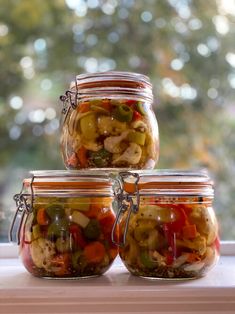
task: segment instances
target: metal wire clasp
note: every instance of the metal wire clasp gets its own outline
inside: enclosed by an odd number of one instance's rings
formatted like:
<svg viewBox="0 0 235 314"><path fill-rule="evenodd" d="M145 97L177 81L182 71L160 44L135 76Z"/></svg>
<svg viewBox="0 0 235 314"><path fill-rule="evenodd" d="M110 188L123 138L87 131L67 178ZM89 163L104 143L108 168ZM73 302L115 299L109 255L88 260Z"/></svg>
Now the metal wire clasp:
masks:
<svg viewBox="0 0 235 314"><path fill-rule="evenodd" d="M79 94L78 89L77 79L75 77L75 92L71 90L67 90L64 95L62 95L61 94L60 99L63 103L63 107L61 113L62 113L61 118L60 125L63 125L65 122L67 118L69 112L71 108L74 109L78 108L77 107L78 102L78 98L77 100ZM62 120L62 118L64 114L64 118Z"/></svg>
<svg viewBox="0 0 235 314"><path fill-rule="evenodd" d="M33 186L34 177L33 175L30 184L30 190L31 192L29 196L29 194L25 194L23 193L24 185L23 183L21 191L19 194L15 194L13 198L15 200L16 204L16 208L17 208L10 226L9 233L9 241L11 242L15 242L13 239L13 234L16 234L16 242L19 246L20 242L20 232L23 222L25 215L31 213L33 209L33 199L34 201ZM30 196L30 204L27 200ZM16 232L14 232L14 228L16 225Z"/></svg>
<svg viewBox="0 0 235 314"><path fill-rule="evenodd" d="M139 175L137 173L125 172L120 172L118 182L119 180L120 188L118 189L118 193L116 193L116 196L118 207L117 215L113 226L111 236L112 242L118 246L124 246L126 241L126 237L128 229L130 217L131 213L137 213L139 208L139 204L140 200L138 186L139 179ZM117 242L115 238L115 233L118 229L118 225L122 217L125 213L127 211L128 211L124 228L123 236L121 240L119 238ZM124 188L125 179L132 177L130 176L134 177L135 181L133 182L134 186L134 191L130 193L125 191Z"/></svg>

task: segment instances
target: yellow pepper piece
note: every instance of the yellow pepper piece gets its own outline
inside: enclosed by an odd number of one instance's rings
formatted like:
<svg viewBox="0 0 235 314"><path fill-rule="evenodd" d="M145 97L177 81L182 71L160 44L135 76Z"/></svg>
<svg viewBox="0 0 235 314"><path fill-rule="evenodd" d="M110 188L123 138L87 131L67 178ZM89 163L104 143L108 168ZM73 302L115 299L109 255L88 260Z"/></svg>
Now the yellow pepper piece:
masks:
<svg viewBox="0 0 235 314"><path fill-rule="evenodd" d="M96 124L96 118L95 114L92 113L87 115L82 118L81 118L80 122L80 126L82 134L86 139L91 140L95 139L98 136Z"/></svg>
<svg viewBox="0 0 235 314"><path fill-rule="evenodd" d="M68 198L67 201L66 205L68 208L77 210L82 211L88 211L90 208L90 202L91 204L90 198L82 197L78 198L74 197L76 198Z"/></svg>
<svg viewBox="0 0 235 314"><path fill-rule="evenodd" d="M146 138L146 134L141 132L135 131L130 131L128 135L128 139L129 141L137 144L143 146L145 143Z"/></svg>

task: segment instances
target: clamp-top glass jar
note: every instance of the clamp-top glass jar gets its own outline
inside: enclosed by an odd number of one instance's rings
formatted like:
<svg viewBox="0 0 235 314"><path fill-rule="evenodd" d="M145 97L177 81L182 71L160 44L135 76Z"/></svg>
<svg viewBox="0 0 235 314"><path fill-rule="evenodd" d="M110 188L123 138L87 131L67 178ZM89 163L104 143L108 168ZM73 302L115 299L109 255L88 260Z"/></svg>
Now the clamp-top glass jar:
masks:
<svg viewBox="0 0 235 314"><path fill-rule="evenodd" d="M128 270L134 275L151 278L170 279L184 279L197 278L206 274L215 264L218 259L219 251L218 224L212 207L213 193L212 182L204 172L153 171L148 173L132 172L120 173L122 180L122 188L119 197L119 211L116 222L120 220L119 230L120 234L120 256Z"/></svg>
<svg viewBox="0 0 235 314"><path fill-rule="evenodd" d="M151 106L153 101L152 86L149 80L145 75L127 72L105 72L99 73L78 75L68 91L61 98L64 104L63 114L64 118L61 134L61 146L64 163L67 169L104 168L121 168L144 169L153 169L158 159L159 151L159 145L158 124Z"/></svg>
<svg viewBox="0 0 235 314"><path fill-rule="evenodd" d="M111 179L107 176L88 172L48 171L32 172L32 178L24 180L22 190L20 194L15 195L17 210L11 226L10 235L12 241L16 223L18 222L17 240L20 245L20 255L25 268L33 275L46 278L76 278L96 276L103 274L111 265L119 250L111 241L111 234L112 226L115 220L115 215L112 209L113 192ZM115 238L119 237L116 231ZM22 218L18 220L19 213Z"/></svg>

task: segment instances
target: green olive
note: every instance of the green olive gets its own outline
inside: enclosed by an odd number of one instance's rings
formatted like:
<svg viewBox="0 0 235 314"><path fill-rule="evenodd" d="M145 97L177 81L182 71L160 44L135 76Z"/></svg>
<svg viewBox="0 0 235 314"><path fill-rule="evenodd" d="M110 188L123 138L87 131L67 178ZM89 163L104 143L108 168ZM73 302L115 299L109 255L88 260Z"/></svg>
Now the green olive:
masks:
<svg viewBox="0 0 235 314"><path fill-rule="evenodd" d="M65 214L64 208L59 204L53 204L51 205L46 208L46 212L51 219L53 220L57 219L61 219Z"/></svg>
<svg viewBox="0 0 235 314"><path fill-rule="evenodd" d="M57 251L60 251L58 252L63 253L68 252L72 250L72 242L69 237L65 239L61 237L59 237L58 239L57 237L56 243L56 247Z"/></svg>
<svg viewBox="0 0 235 314"><path fill-rule="evenodd" d="M116 119L122 122L131 122L132 120L133 114L133 110L128 106L123 104L116 107L113 113L115 119Z"/></svg>
<svg viewBox="0 0 235 314"><path fill-rule="evenodd" d="M68 232L68 221L64 219L60 219L62 220L57 220L53 222L49 225L47 233L48 237L57 237L64 236L65 233Z"/></svg>
<svg viewBox="0 0 235 314"><path fill-rule="evenodd" d="M146 113L144 105L142 102L138 102L136 105L136 110L142 115L146 115Z"/></svg>
<svg viewBox="0 0 235 314"><path fill-rule="evenodd" d="M91 219L88 224L84 229L84 235L87 239L91 240L95 240L100 237L101 229L99 221L95 219Z"/></svg>

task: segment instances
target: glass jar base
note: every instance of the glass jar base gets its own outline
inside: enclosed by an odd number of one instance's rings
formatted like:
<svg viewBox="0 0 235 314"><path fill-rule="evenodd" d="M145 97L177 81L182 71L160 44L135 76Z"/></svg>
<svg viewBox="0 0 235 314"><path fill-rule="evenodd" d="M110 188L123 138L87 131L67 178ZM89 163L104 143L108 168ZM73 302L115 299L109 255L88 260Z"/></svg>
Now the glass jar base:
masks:
<svg viewBox="0 0 235 314"><path fill-rule="evenodd" d="M91 275L87 276L81 276L65 277L53 277L47 276L37 277L40 278L48 280L69 280L67 281L72 280L86 280L96 278L102 276L100 275Z"/></svg>
<svg viewBox="0 0 235 314"><path fill-rule="evenodd" d="M156 277L140 276L137 277L147 280L154 281L158 281L175 282L180 282L185 281L194 280L204 277L204 276L187 277L179 278L170 278ZM135 276L137 276L136 274Z"/></svg>

